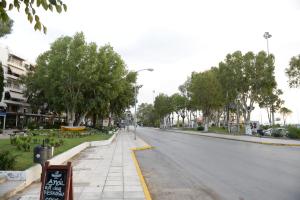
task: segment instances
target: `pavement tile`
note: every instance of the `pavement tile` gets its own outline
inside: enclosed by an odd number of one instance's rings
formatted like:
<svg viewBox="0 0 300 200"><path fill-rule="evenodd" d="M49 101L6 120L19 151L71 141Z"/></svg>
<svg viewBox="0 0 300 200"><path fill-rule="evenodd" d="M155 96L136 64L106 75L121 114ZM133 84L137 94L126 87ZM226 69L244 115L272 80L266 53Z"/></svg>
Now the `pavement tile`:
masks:
<svg viewBox="0 0 300 200"><path fill-rule="evenodd" d="M102 194L102 198L105 199L105 198L109 199L122 198L122 199L124 198L124 194L123 191L111 191L107 192L103 192Z"/></svg>
<svg viewBox="0 0 300 200"><path fill-rule="evenodd" d="M110 177L112 176L108 176L107 179L108 180L119 180L119 181L123 180L123 177L121 176L115 177L117 176Z"/></svg>
<svg viewBox="0 0 300 200"><path fill-rule="evenodd" d="M126 185L125 187L124 185L124 190L125 192L130 191L134 191L141 192L142 191L143 193L143 190L141 186L139 185L134 186L130 186Z"/></svg>
<svg viewBox="0 0 300 200"><path fill-rule="evenodd" d="M124 198L144 198L145 196L144 197L144 192L140 191L124 191Z"/></svg>
<svg viewBox="0 0 300 200"><path fill-rule="evenodd" d="M117 180L107 180L105 184L107 186L123 186L123 181Z"/></svg>
<svg viewBox="0 0 300 200"><path fill-rule="evenodd" d="M122 186L118 185L120 186L113 186L105 185L104 190L104 192L115 191L123 191L124 189L123 184Z"/></svg>

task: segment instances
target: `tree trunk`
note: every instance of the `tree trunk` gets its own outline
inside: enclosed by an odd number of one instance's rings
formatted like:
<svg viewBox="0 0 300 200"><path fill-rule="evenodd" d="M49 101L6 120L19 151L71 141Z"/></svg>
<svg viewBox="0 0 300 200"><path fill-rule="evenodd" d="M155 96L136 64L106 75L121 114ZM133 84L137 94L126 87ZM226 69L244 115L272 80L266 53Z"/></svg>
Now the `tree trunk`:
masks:
<svg viewBox="0 0 300 200"><path fill-rule="evenodd" d="M206 132L208 132L209 121L208 117L204 117L204 123L205 121L204 130Z"/></svg>
<svg viewBox="0 0 300 200"><path fill-rule="evenodd" d="M274 115L274 108L273 104L271 108L272 120L272 126L276 125L275 124Z"/></svg>
<svg viewBox="0 0 300 200"><path fill-rule="evenodd" d="M250 119L251 111L245 111L244 117L245 123L245 134L248 135L252 135L250 124Z"/></svg>
<svg viewBox="0 0 300 200"><path fill-rule="evenodd" d="M268 107L267 109L266 107L268 118L269 124L271 127L272 123L271 118L271 114Z"/></svg>
<svg viewBox="0 0 300 200"><path fill-rule="evenodd" d="M190 120L188 112L187 113L187 123L188 123L187 127L190 127Z"/></svg>
<svg viewBox="0 0 300 200"><path fill-rule="evenodd" d="M177 128L179 128L179 122L180 118L179 114L177 114Z"/></svg>
<svg viewBox="0 0 300 200"><path fill-rule="evenodd" d="M92 119L93 127L96 127L97 115L95 114L94 113Z"/></svg>
<svg viewBox="0 0 300 200"><path fill-rule="evenodd" d="M229 122L230 118L229 120L229 104L226 109L226 114L227 128L229 133L230 133L230 129Z"/></svg>
<svg viewBox="0 0 300 200"><path fill-rule="evenodd" d="M75 122L74 126L80 126L80 125L83 121L88 113L89 112L85 112L83 115L79 116L79 120Z"/></svg>
<svg viewBox="0 0 300 200"><path fill-rule="evenodd" d="M74 110L69 111L71 110L67 110L68 125L69 126L71 126L71 128L74 124L75 118L75 114Z"/></svg>

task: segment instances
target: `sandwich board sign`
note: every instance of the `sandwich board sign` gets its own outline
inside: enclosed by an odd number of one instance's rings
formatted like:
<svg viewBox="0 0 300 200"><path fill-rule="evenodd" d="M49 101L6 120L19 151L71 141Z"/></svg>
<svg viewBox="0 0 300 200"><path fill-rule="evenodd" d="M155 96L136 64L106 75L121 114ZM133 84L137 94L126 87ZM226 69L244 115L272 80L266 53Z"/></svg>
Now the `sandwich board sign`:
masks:
<svg viewBox="0 0 300 200"><path fill-rule="evenodd" d="M72 171L71 162L68 162L67 165L49 165L49 164L48 160L43 168L42 177L42 183L41 187L40 200L73 200L73 190L72 175Z"/></svg>

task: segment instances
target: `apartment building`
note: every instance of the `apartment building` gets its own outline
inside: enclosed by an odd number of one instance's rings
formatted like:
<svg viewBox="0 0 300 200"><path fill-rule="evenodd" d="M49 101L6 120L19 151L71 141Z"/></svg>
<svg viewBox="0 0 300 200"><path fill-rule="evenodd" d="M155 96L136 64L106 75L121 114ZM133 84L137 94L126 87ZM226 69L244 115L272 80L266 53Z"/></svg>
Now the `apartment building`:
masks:
<svg viewBox="0 0 300 200"><path fill-rule="evenodd" d="M0 104L0 108L2 111L0 115L4 118L4 120L0 120L2 125L0 127L5 126L11 128L20 127L20 124L24 118L25 115L31 113L30 104L27 103L27 99L24 96L24 86L19 83L18 81L21 76L26 74L30 71L34 69L34 65L10 51L7 47L0 47L0 61L2 64L4 75L4 84L5 82L4 90Z"/></svg>

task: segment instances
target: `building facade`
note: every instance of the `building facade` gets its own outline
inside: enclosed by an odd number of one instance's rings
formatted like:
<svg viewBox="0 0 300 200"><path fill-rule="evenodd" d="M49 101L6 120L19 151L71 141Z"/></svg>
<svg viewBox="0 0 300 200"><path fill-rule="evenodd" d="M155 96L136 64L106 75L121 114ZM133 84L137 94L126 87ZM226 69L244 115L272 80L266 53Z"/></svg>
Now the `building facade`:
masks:
<svg viewBox="0 0 300 200"><path fill-rule="evenodd" d="M0 61L2 65L4 76L4 90L1 101L0 105L6 112L5 117L3 114L3 120L1 119L2 126L4 125L8 128L21 128L23 121L25 115L31 113L30 104L27 103L27 99L24 95L24 86L18 82L21 76L26 74L34 69L34 65L31 63L13 53L6 47L0 47Z"/></svg>

